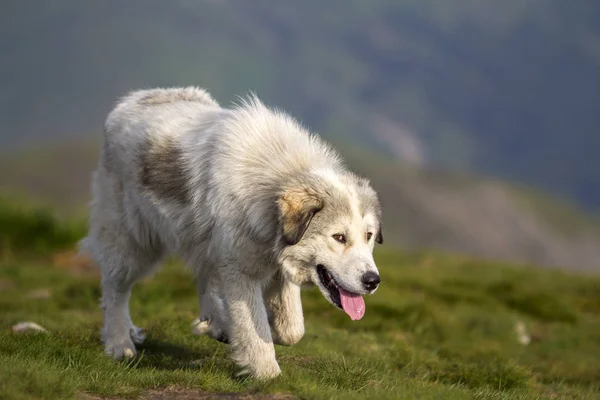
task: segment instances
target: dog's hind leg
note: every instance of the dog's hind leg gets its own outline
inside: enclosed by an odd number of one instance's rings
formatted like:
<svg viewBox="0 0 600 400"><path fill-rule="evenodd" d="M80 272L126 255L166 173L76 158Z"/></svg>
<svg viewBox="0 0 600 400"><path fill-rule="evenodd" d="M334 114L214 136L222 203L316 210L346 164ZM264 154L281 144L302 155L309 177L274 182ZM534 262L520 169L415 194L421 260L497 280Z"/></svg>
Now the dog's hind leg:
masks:
<svg viewBox="0 0 600 400"><path fill-rule="evenodd" d="M136 281L152 272L154 268L162 258L164 249L158 234L152 226L140 205L141 195L135 191L136 187L131 181L131 172L123 155L110 145L117 133L106 131L104 143L98 167L92 178L92 197L88 235L80 244L81 249L89 253L101 270L102 292L101 306L104 316L102 335L106 353L118 359L135 355L135 343L141 343L144 339L143 331L133 324L129 311L129 300L132 288Z"/></svg>
<svg viewBox="0 0 600 400"><path fill-rule="evenodd" d="M147 255L140 257L138 251L132 252L135 245L131 242L128 254L138 253L137 257L118 256L112 257L106 257L102 263L102 300L101 307L104 312L104 325L102 331L102 339L105 345L105 352L116 359L135 356L136 352L135 344L141 344L145 338L143 330L134 325L130 316L129 307L129 300L132 288L135 282L152 270L154 265L159 259L158 254L151 258Z"/></svg>
<svg viewBox="0 0 600 400"><path fill-rule="evenodd" d="M274 277L266 292L266 301L274 343L282 345L292 345L300 341L305 332L302 307L301 301L300 286L285 280L279 272Z"/></svg>
<svg viewBox="0 0 600 400"><path fill-rule="evenodd" d="M102 285L102 289L103 293L101 306L104 311L104 325L102 331L102 339L105 345L105 352L109 355L116 359L135 356L136 352L134 338L139 342L139 331L132 323L129 313L129 300L132 286L134 282L115 276L108 274L103 274Z"/></svg>
<svg viewBox="0 0 600 400"><path fill-rule="evenodd" d="M162 257L162 251L160 246L142 248L139 243L120 222L108 218L104 220L92 219L89 236L82 242L82 248L89 251L101 270L102 292L101 306L104 316L104 323L101 334L105 347L105 352L114 358L133 357L136 353L135 344L141 344L145 338L143 330L133 324L129 311L129 299L133 285L144 276L151 272Z"/></svg>

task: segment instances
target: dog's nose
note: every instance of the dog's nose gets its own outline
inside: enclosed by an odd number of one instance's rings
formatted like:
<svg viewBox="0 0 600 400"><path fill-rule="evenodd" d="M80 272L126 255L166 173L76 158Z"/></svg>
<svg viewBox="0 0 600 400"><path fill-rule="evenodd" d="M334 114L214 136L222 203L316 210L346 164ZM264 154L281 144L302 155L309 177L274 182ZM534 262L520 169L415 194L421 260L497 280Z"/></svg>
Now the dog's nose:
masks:
<svg viewBox="0 0 600 400"><path fill-rule="evenodd" d="M377 288L377 287L380 282L380 277L377 273L370 271L364 274L362 278L362 282L364 286L367 290L371 291Z"/></svg>

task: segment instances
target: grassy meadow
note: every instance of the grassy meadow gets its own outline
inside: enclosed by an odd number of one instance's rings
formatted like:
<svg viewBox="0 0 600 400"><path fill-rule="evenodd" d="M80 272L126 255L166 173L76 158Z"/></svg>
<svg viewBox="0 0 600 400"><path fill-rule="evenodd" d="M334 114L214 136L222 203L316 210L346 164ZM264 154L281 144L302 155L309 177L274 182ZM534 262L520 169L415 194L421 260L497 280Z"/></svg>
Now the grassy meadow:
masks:
<svg viewBox="0 0 600 400"><path fill-rule="evenodd" d="M216 398L399 399L600 399L600 278L543 269L476 261L462 257L427 253L400 253L385 247L375 250L383 282L377 293L367 298L366 316L356 323L327 303L316 289L303 293L306 336L294 347L275 347L283 375L268 384L236 377L236 368L228 357L228 346L211 339L191 335L191 323L199 312L192 275L176 261L168 262L159 273L135 286L131 302L131 313L135 324L146 328L149 334L136 359L116 363L104 355L98 334L101 325L100 288L97 271L87 260L74 257L73 244L83 231L82 223L63 224L54 219L49 211L21 208L5 203L0 204L0 399L137 398ZM41 333L12 333L11 326L22 321L34 321L48 330Z"/></svg>

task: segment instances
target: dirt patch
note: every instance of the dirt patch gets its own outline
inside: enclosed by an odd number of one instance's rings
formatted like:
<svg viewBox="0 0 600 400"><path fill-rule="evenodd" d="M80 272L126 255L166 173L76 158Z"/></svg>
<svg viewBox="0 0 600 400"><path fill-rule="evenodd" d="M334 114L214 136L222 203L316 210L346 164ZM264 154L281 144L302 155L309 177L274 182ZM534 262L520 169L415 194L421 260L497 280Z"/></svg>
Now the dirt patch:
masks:
<svg viewBox="0 0 600 400"><path fill-rule="evenodd" d="M185 400L210 399L251 400L249 399L256 400L287 400L296 399L292 395L286 394L256 394L234 393L209 393L196 390L182 389L169 389L161 391L151 391L140 397L145 400L162 400L181 399Z"/></svg>
<svg viewBox="0 0 600 400"><path fill-rule="evenodd" d="M200 399L204 400L209 399L223 399L248 400L252 399L267 400L288 400L295 399L294 396L287 394L258 394L236 393L212 393L188 389L165 389L167 390L154 391L150 391L143 395L141 398L145 400L169 400L173 399L194 400Z"/></svg>
<svg viewBox="0 0 600 400"><path fill-rule="evenodd" d="M152 390L143 394L138 398L145 400L171 400L175 399L182 400L210 400L214 399L241 400L291 400L297 398L289 394L258 394L236 393L215 393L205 392L200 390L168 388L163 390ZM100 400L102 397L99 397L83 393L78 396L78 400Z"/></svg>

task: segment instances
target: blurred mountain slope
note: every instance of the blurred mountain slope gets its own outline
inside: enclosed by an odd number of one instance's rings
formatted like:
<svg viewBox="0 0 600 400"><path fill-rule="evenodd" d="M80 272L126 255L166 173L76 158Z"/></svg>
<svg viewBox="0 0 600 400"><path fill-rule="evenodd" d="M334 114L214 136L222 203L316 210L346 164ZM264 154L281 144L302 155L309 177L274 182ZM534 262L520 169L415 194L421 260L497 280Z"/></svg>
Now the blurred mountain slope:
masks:
<svg viewBox="0 0 600 400"><path fill-rule="evenodd" d="M301 2L234 1L102 1L58 0L51 2L6 0L0 6L0 85L0 147L5 148L97 131L116 97L131 89L160 85L195 84L206 87L223 102L246 90L256 90L261 97L291 112L325 135L342 141L351 140L381 154L389 154L412 163L472 170L537 185L591 207L600 207L600 60L600 3L594 0L567 2L561 0L447 1L336 0L325 3L309 0Z"/></svg>

